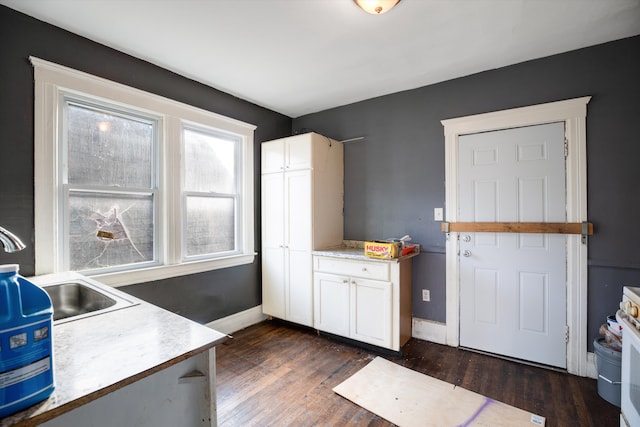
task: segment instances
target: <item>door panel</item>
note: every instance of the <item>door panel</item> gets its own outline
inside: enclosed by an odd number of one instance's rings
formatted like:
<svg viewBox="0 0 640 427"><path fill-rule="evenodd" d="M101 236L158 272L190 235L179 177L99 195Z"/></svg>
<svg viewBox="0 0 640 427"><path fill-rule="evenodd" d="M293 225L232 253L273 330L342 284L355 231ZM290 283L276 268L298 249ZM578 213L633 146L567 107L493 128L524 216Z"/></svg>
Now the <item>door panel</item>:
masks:
<svg viewBox="0 0 640 427"><path fill-rule="evenodd" d="M529 332L548 333L549 324L547 324L549 304L547 300L548 294L548 274L520 272L519 289L520 319L519 326L520 330Z"/></svg>
<svg viewBox="0 0 640 427"><path fill-rule="evenodd" d="M566 348L564 326L566 322L566 238L562 235L500 233L462 233L460 243L460 345L498 354L560 367L566 367ZM566 217L564 147L564 123L550 124L460 136L459 141L459 220L463 222L564 222Z"/></svg>
<svg viewBox="0 0 640 427"><path fill-rule="evenodd" d="M286 299L285 290L284 266L285 260L284 248L280 247L273 248L264 246L262 254L262 291L263 298L262 305L263 313L269 315L280 318L286 318L285 303Z"/></svg>
<svg viewBox="0 0 640 427"><path fill-rule="evenodd" d="M314 325L316 329L343 336L349 336L350 290L349 278L345 276L341 276L321 273L315 273L314 282L314 298L315 310Z"/></svg>
<svg viewBox="0 0 640 427"><path fill-rule="evenodd" d="M391 346L391 325L392 321L391 317L392 307L392 283L385 281L370 280L358 278L353 278L351 282L351 298L353 306L351 312L351 338L383 347L387 347Z"/></svg>
<svg viewBox="0 0 640 427"><path fill-rule="evenodd" d="M310 190L311 174L309 170L289 172L284 174L285 186L286 209L285 220L288 225L286 229L285 245L287 256L285 260L285 269L288 273L287 278L287 291L288 311L286 319L303 325L312 326L313 297L311 241L311 197Z"/></svg>
<svg viewBox="0 0 640 427"><path fill-rule="evenodd" d="M263 313L280 318L285 318L285 288L284 265L285 260L284 237L284 173L279 173L262 175L262 193L270 196L262 198L262 253Z"/></svg>
<svg viewBox="0 0 640 427"><path fill-rule="evenodd" d="M497 270L477 268L474 272L474 280L475 284L474 291L474 298L475 304L474 308L475 318L475 322L492 325L496 325L498 321L498 279L499 275Z"/></svg>
<svg viewBox="0 0 640 427"><path fill-rule="evenodd" d="M284 172L285 160L285 146L283 141L269 141L261 144L261 173L264 174L280 172Z"/></svg>
<svg viewBox="0 0 640 427"><path fill-rule="evenodd" d="M312 151L311 134L304 138L297 137L286 139L286 147L287 157L286 166L287 170L293 170L308 169L311 167L312 157Z"/></svg>

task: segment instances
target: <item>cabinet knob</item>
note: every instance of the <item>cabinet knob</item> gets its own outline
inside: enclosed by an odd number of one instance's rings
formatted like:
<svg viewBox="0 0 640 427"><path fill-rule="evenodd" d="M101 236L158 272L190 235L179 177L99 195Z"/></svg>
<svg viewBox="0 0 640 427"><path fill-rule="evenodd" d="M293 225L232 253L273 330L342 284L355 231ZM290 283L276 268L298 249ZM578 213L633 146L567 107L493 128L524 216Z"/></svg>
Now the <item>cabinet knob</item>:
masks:
<svg viewBox="0 0 640 427"><path fill-rule="evenodd" d="M367 270L366 266L365 268L364 266L362 269L363 272L366 272Z"/></svg>
<svg viewBox="0 0 640 427"><path fill-rule="evenodd" d="M349 282L349 280L348 279L344 279L343 282L344 284L348 284Z"/></svg>

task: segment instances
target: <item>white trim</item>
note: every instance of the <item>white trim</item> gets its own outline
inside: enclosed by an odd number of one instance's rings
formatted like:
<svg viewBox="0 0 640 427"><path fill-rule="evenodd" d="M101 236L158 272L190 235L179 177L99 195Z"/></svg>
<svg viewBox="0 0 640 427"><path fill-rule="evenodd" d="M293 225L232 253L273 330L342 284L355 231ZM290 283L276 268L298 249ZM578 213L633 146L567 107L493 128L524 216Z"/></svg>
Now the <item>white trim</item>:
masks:
<svg viewBox="0 0 640 427"><path fill-rule="evenodd" d="M253 134L256 126L92 75L33 57L29 57L34 69L35 91L34 131L35 233L35 273L39 275L64 270L59 247L59 202L60 186L58 168L59 131L58 127L59 99L65 94L88 97L114 105L146 112L158 118L162 128L159 132L166 137L161 140L160 158L161 180L160 185L164 190L158 196L158 202L161 213L158 228L159 266L92 276L113 286L121 286L251 263L255 260L254 243L254 143ZM180 230L174 224L180 224L180 178L175 165L167 167L171 159L180 159L180 138L182 125L185 121L229 132L241 138L242 172L242 229L239 235L243 252L226 257L187 262L181 262L181 249Z"/></svg>
<svg viewBox="0 0 640 427"><path fill-rule="evenodd" d="M415 338L440 344L446 344L446 324L427 320L414 317L412 320L412 337Z"/></svg>
<svg viewBox="0 0 640 427"><path fill-rule="evenodd" d="M206 326L225 334L231 334L235 332L258 323L266 319L268 317L262 313L262 305L254 307L211 322L206 324Z"/></svg>
<svg viewBox="0 0 640 427"><path fill-rule="evenodd" d="M445 136L445 206L447 222L456 222L458 209L458 136L466 134L563 121L565 122L565 133L568 143L568 156L566 160L567 186L567 222L581 222L587 220L586 144L586 106L591 98L590 96L573 99L446 120L442 120ZM588 371L587 352L587 246L580 243L581 236L567 236L567 324L571 332L567 346L567 372L585 377ZM458 233L447 234L446 250L446 345L459 346L459 276Z"/></svg>
<svg viewBox="0 0 640 427"><path fill-rule="evenodd" d="M140 269L123 272L89 275L88 276L103 283L114 287L118 287L171 278L184 275L193 274L230 267L253 263L257 252L252 254L239 255L209 260L196 261L172 265L166 265Z"/></svg>

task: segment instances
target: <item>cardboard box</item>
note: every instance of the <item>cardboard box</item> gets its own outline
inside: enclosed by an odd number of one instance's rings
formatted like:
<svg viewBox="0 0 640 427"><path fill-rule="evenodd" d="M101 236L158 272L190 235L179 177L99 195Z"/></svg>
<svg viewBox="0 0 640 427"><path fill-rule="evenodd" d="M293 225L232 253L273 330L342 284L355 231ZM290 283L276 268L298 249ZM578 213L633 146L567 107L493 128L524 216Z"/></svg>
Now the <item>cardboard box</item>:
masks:
<svg viewBox="0 0 640 427"><path fill-rule="evenodd" d="M398 242L380 241L366 241L364 244L364 254L369 257L373 258L386 259L398 258L399 257L402 244Z"/></svg>

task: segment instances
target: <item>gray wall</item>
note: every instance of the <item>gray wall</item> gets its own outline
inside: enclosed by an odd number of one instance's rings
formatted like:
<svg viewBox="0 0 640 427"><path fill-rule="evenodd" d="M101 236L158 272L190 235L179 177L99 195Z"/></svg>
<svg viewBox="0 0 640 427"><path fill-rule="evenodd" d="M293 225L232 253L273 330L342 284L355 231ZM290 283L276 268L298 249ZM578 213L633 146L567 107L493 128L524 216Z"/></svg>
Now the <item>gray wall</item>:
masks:
<svg viewBox="0 0 640 427"><path fill-rule="evenodd" d="M423 247L421 255L414 259L413 316L441 322L445 322L445 239L433 217L433 208L444 207L444 133L439 120L591 95L587 116L588 188L588 217L595 227L595 234L589 241L588 326L590 348L606 315L613 314L621 297L623 285L640 285L640 226L637 221L640 210L640 166L640 139L637 132L640 92L640 36L485 72L437 84L373 99L297 118L293 122L293 130L309 129L339 140L364 136L364 141L345 144L345 238L359 240L411 234ZM431 302L421 302L422 288L431 290Z"/></svg>
<svg viewBox="0 0 640 427"><path fill-rule="evenodd" d="M22 237L30 247L16 254L0 253L0 263L19 263L24 276L34 274L33 220L33 72L27 57L32 55L257 125L255 154L256 248L259 248L259 143L307 128L337 139L365 136L365 140L345 145L345 238L362 240L411 234L424 250L414 261L414 316L441 322L445 321L444 238L433 218L433 207L444 207L444 137L440 119L444 119L589 95L594 96L588 107L587 129L588 151L589 220L595 224L596 233L589 241L589 333L592 340L605 316L615 311L624 284L640 284L640 228L635 222L640 206L638 194L640 145L635 132L640 94L640 36L529 62L361 102L293 119L270 111L31 18L0 5L0 159L0 223ZM126 287L126 291L195 320L205 323L260 304L260 264L256 264ZM421 302L420 289L431 289L432 302Z"/></svg>
<svg viewBox="0 0 640 427"><path fill-rule="evenodd" d="M34 275L33 235L34 231L33 172L33 70L28 59L31 55L237 119L257 125L255 136L255 162L257 171L260 163L260 142L289 135L291 127L291 118L267 110L160 68L29 17L4 6L0 6L0 163L0 224L21 237L29 247L25 250L14 254L0 253L0 264L19 262L23 276ZM120 288L137 296L197 321L208 322L261 304L259 258L255 264ZM256 219L256 248L259 248L259 172L255 178Z"/></svg>

